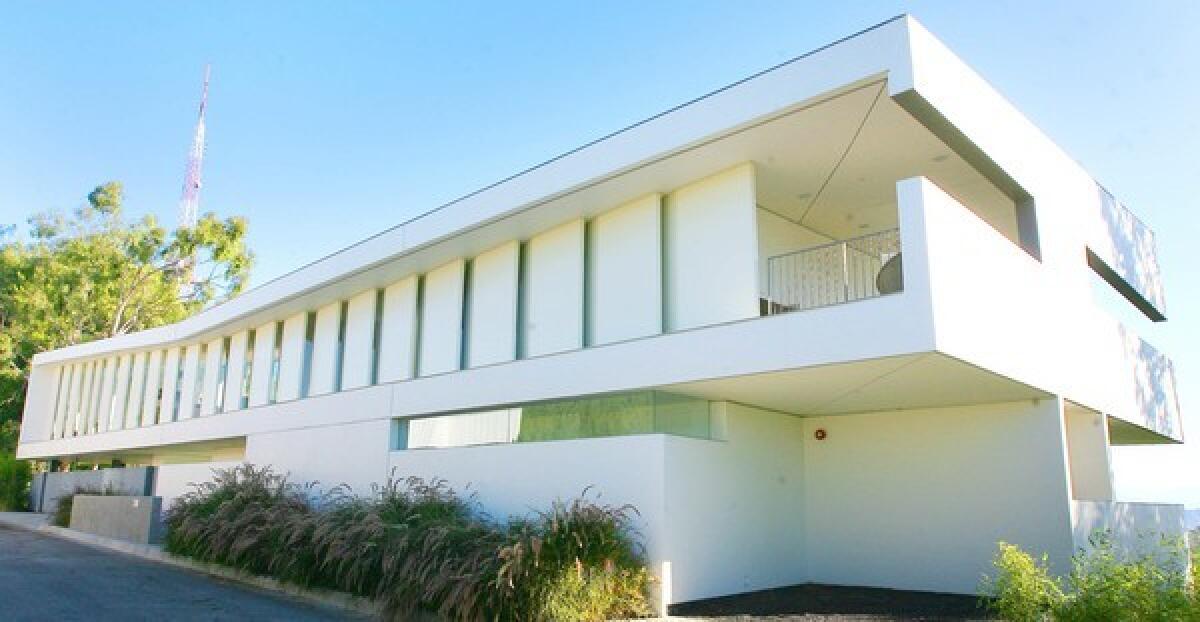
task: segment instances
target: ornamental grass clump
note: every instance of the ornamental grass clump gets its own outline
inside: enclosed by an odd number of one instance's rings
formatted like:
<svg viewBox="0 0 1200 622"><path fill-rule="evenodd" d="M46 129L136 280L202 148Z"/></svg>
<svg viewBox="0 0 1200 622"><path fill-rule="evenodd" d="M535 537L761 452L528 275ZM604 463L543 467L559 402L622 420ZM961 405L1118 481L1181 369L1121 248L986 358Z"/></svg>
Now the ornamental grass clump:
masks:
<svg viewBox="0 0 1200 622"><path fill-rule="evenodd" d="M503 523L490 520L472 497L462 498L443 481L395 477L363 499L343 485L321 495L312 484L297 484L267 468L244 465L216 473L214 480L196 486L168 509L166 547L172 553L232 566L303 586L338 590L377 600L388 619L411 619L419 610L455 620L600 620L649 614L646 596L651 581L632 531L633 507L605 507L583 498L556 504L548 511Z"/></svg>

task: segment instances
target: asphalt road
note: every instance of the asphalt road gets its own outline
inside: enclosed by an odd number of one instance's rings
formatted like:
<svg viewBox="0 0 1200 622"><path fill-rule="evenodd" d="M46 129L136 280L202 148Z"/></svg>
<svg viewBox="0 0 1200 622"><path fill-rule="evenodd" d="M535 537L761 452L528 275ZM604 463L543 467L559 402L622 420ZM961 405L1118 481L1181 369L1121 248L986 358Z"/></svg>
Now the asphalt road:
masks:
<svg viewBox="0 0 1200 622"><path fill-rule="evenodd" d="M9 621L42 620L153 620L157 621L272 620L303 621L360 619L341 609L321 607L181 569L95 548L37 533L0 526L0 619Z"/></svg>

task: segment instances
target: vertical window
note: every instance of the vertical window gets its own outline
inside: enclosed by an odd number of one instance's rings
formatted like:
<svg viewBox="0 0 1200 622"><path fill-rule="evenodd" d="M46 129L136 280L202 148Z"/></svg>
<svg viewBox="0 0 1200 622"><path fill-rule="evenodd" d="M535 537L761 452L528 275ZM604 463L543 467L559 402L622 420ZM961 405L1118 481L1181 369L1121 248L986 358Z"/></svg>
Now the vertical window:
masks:
<svg viewBox="0 0 1200 622"><path fill-rule="evenodd" d="M162 350L159 360L157 387L154 398L155 402L153 407L152 420L155 424L163 423L165 410L164 405L164 393L163 388L165 379L167 350Z"/></svg>
<svg viewBox="0 0 1200 622"><path fill-rule="evenodd" d="M255 344L257 330L249 330L247 337L246 351L244 359L243 368L240 373L239 409L246 409L249 405L249 398L252 379Z"/></svg>
<svg viewBox="0 0 1200 622"><path fill-rule="evenodd" d="M214 413L220 413L225 411L225 390L229 377L229 372L228 368L231 342L231 337L224 337L222 344L222 350L216 386L215 404Z"/></svg>
<svg viewBox="0 0 1200 622"><path fill-rule="evenodd" d="M371 345L370 376L369 384L373 385L378 384L379 376L380 355L385 294L385 290L380 289L376 291L375 311L373 320L373 329Z"/></svg>
<svg viewBox="0 0 1200 622"><path fill-rule="evenodd" d="M343 369L345 353L348 309L348 301L342 301L339 310L339 320L336 351L333 390L336 392L342 390L343 376Z"/></svg>
<svg viewBox="0 0 1200 622"><path fill-rule="evenodd" d="M193 404L190 405L192 417L196 417L201 416L204 398L203 390L206 367L208 348L207 344L200 344L199 349L196 375L193 390ZM217 370L206 370L210 373L215 373Z"/></svg>
<svg viewBox="0 0 1200 622"><path fill-rule="evenodd" d="M281 349L283 334L283 322L276 322L275 331L275 336L271 359L270 379L269 388L268 403L273 404L278 401L278 390L280 371Z"/></svg>
<svg viewBox="0 0 1200 622"><path fill-rule="evenodd" d="M181 350L180 358L181 362L177 366L176 377L174 385L174 393L172 399L171 416L170 421L177 421L181 406L181 401L182 383L185 366L182 361L183 355Z"/></svg>
<svg viewBox="0 0 1200 622"><path fill-rule="evenodd" d="M302 398L308 397L311 381L315 332L316 316L316 312L308 312L305 321L305 338L301 370L301 383L299 396Z"/></svg>

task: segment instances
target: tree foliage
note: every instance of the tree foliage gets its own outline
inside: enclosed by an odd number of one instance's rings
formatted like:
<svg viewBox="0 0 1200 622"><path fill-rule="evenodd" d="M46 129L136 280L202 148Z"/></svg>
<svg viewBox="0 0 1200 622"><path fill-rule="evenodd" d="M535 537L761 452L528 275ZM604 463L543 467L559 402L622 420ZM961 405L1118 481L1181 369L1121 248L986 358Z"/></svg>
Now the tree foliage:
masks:
<svg viewBox="0 0 1200 622"><path fill-rule="evenodd" d="M193 226L168 230L151 215L134 221L123 217L123 187L116 181L96 187L87 197L87 203L69 213L54 211L37 214L29 219L29 237L25 240L16 239L11 228L0 230L0 422L19 419L32 355L39 352L179 321L209 305L236 295L244 287L253 258L245 243L246 223L240 216L221 220L209 212Z"/></svg>

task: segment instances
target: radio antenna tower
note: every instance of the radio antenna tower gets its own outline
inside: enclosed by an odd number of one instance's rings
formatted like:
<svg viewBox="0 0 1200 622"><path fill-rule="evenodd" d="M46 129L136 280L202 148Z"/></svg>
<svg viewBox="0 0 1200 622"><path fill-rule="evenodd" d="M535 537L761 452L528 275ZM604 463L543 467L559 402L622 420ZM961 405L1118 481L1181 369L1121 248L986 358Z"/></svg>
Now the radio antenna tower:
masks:
<svg viewBox="0 0 1200 622"><path fill-rule="evenodd" d="M201 101L192 144L189 152L186 171L179 208L179 226L184 227L190 227L195 225L197 221L202 170L205 147L205 114L211 66L206 63Z"/></svg>

